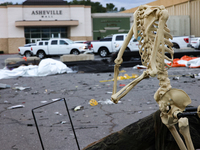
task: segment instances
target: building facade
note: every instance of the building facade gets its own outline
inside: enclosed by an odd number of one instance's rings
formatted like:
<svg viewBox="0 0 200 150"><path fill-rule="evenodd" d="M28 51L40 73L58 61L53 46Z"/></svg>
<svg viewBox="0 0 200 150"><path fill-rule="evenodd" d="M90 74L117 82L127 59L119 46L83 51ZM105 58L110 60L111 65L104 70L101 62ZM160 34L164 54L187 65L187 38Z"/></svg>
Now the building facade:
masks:
<svg viewBox="0 0 200 150"><path fill-rule="evenodd" d="M93 38L94 40L98 40L106 36L114 34L123 33L128 33L128 32L130 29L130 27L133 22L133 14L131 13L93 13L92 16L92 26Z"/></svg>
<svg viewBox="0 0 200 150"><path fill-rule="evenodd" d="M56 37L65 38L69 38L73 40L93 40L92 36L91 11L91 6L77 5L31 5L25 4L27 5L16 5L0 6L0 20L1 18L0 27L0 51L3 51L5 53L17 53L18 46L22 46L27 43L33 43L40 40L47 40L51 38L58 38Z"/></svg>
<svg viewBox="0 0 200 150"><path fill-rule="evenodd" d="M157 0L146 4L148 5L155 6L164 5L165 7L168 11L170 16L179 16L177 17L184 16L189 16L189 22L190 32L189 30L190 35L193 35L197 37L200 36L200 27L199 29L200 23L200 0ZM138 7L137 7L123 11L123 13L134 13ZM182 23L184 23L183 21ZM187 22L186 24L188 24ZM173 28L172 30L174 30Z"/></svg>

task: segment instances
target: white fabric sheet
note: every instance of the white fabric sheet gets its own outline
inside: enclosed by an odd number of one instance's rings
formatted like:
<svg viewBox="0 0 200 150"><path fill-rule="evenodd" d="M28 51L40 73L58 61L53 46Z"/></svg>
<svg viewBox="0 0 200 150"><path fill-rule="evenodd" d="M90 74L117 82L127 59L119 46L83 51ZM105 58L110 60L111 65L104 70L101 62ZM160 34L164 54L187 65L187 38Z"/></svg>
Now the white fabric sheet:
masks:
<svg viewBox="0 0 200 150"><path fill-rule="evenodd" d="M38 66L34 65L25 66L21 66L12 70L8 70L7 68L1 69L0 70L0 79L12 78L19 77L29 77L44 76L56 74L68 73L72 73L73 71L63 63L60 61L49 58L41 60Z"/></svg>

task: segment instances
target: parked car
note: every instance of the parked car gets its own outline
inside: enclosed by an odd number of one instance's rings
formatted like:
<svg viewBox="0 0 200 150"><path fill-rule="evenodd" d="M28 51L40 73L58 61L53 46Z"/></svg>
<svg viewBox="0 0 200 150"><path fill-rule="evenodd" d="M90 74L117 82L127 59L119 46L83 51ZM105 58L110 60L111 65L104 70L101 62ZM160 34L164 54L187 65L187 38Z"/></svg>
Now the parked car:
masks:
<svg viewBox="0 0 200 150"><path fill-rule="evenodd" d="M57 39L51 39L48 41L48 45L44 46L32 46L31 49L33 53L33 55L35 55L41 59L47 57L45 56L60 55L69 54L73 54L77 55L81 53L89 52L92 50L89 50L87 44L77 43L69 39L65 39L59 38Z"/></svg>
<svg viewBox="0 0 200 150"><path fill-rule="evenodd" d="M109 36L99 40L100 41L92 41L91 44L93 48L92 48L94 53L98 54L102 57L106 57L107 55L112 53L115 52L119 51L127 35L126 33L121 33L123 34L115 34L111 36ZM132 38L129 43L126 49L126 51L137 51L139 50L138 45L139 42L133 37Z"/></svg>

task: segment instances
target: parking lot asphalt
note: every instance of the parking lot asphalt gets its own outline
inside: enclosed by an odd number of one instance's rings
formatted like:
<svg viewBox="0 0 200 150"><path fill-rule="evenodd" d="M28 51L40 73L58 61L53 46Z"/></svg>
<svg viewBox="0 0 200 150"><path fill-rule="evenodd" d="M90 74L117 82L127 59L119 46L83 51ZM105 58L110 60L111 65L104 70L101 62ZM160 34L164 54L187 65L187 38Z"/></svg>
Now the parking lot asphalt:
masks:
<svg viewBox="0 0 200 150"><path fill-rule="evenodd" d="M106 73L84 73L66 74L54 75L43 77L23 77L8 79L2 79L0 83L8 84L11 88L1 89L0 92L0 132L1 130L0 140L1 150L11 150L15 149L22 150L37 150L42 149L31 110L36 107L53 102L56 99L65 98L68 106L80 149L82 149L89 144L102 138L114 132L118 131L132 123L158 110L158 106L156 102L153 98L154 94L159 87L159 81L155 78L148 78L143 80L135 87L117 104L110 103L110 99L113 86L112 78L113 80L113 72L108 72ZM35 114L38 124L39 129L45 150L78 150L77 145L66 109L63 101L59 101L35 110ZM191 78L191 75L200 73L200 68L193 69L182 67L168 69L168 73L172 87L184 90L189 95L192 100L191 106L198 106L200 103L200 94L199 90L200 86L200 79L196 78ZM136 74L139 75L145 70L136 70L131 67L127 68L122 68L124 71L119 74L120 76ZM125 85L132 81L134 79L118 80L117 87L117 92ZM16 55L0 55L0 67L4 68L4 60L9 57L18 57L17 53ZM92 106L88 103L92 98L98 102L97 106ZM8 109L10 106L23 105L19 108L13 109ZM77 111L73 111L76 106L82 106ZM21 90L16 87L24 87L27 89Z"/></svg>

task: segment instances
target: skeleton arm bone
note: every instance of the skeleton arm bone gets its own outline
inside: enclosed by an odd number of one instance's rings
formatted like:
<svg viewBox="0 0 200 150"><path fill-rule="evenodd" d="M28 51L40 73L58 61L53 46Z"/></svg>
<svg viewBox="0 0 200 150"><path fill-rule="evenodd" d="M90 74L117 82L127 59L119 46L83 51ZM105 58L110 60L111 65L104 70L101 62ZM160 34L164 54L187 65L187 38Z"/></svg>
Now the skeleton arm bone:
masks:
<svg viewBox="0 0 200 150"><path fill-rule="evenodd" d="M115 64L116 62L114 69L114 81L113 90L113 94L117 93L116 92L117 78L119 73L119 69L120 65L123 61L122 57L125 50L133 35L133 26L132 26L125 40L122 45L122 47L121 47L117 57L115 60Z"/></svg>
<svg viewBox="0 0 200 150"><path fill-rule="evenodd" d="M132 25L131 29L130 29L128 34L126 38L125 39L125 40L122 45L122 47L121 47L117 57L115 60L115 63L119 65L120 64L123 62L122 57L125 50L133 35L133 27Z"/></svg>
<svg viewBox="0 0 200 150"><path fill-rule="evenodd" d="M118 92L114 94L111 96L111 100L115 103L119 103L117 102L128 93L133 87L137 85L140 81L149 76L148 72L146 71L144 71L143 74L142 74L136 79L135 80L128 84Z"/></svg>

